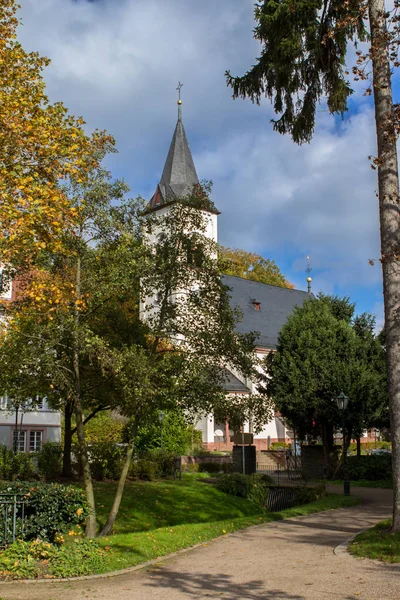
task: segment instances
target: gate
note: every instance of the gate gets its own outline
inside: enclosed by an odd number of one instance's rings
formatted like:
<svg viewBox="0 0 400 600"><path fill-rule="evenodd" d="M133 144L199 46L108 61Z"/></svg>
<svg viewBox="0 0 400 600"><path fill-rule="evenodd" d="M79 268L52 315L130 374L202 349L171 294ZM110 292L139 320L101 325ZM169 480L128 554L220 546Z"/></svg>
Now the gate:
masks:
<svg viewBox="0 0 400 600"><path fill-rule="evenodd" d="M17 537L23 532L25 517L25 501L23 496L8 494L0 494L0 548L4 548L16 540Z"/></svg>

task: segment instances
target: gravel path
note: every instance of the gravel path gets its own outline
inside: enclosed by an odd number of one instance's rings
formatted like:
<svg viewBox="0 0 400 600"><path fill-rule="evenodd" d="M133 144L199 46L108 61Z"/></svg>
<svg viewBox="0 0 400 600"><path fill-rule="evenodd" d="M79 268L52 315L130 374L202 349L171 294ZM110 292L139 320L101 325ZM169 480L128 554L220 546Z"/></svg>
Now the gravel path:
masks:
<svg viewBox="0 0 400 600"><path fill-rule="evenodd" d="M67 583L0 584L0 600L151 600L158 598L165 600L198 599L251 600L400 600L400 566L380 564L374 561L355 559L346 554L335 555L333 549L360 530L390 516L392 491L361 488L353 488L352 493L363 498L362 506L322 513L301 518L272 523L232 534L146 569L111 578ZM338 487L329 491L341 491Z"/></svg>

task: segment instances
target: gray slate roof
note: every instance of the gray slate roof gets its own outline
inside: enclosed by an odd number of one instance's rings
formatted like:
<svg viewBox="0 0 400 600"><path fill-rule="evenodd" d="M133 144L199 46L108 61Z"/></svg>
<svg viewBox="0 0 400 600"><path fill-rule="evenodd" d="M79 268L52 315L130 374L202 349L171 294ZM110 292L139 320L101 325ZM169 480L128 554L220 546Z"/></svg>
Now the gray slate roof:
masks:
<svg viewBox="0 0 400 600"><path fill-rule="evenodd" d="M269 285L233 276L223 275L223 282L230 288L231 304L232 308L239 306L243 314L243 318L237 325L238 333L260 332L256 343L257 347L272 349L276 347L279 332L296 306L301 306L309 296L307 292ZM253 301L260 302L260 311L254 308Z"/></svg>
<svg viewBox="0 0 400 600"><path fill-rule="evenodd" d="M179 116L160 182L150 202L151 208L156 208L171 202L178 198L183 197L191 193L194 185L199 184L198 178L183 124Z"/></svg>
<svg viewBox="0 0 400 600"><path fill-rule="evenodd" d="M244 383L243 383L234 375L226 368L224 370L224 381L223 386L226 392L240 392L247 393L250 391Z"/></svg>

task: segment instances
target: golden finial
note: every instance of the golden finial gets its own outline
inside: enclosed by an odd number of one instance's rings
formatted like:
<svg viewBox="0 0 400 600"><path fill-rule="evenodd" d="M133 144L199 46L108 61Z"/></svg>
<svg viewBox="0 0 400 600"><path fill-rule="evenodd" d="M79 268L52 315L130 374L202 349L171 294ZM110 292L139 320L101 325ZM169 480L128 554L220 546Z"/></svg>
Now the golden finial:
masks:
<svg viewBox="0 0 400 600"><path fill-rule="evenodd" d="M306 272L308 275L307 279L306 280L308 284L308 294L311 294L311 285L312 279L310 275L312 269L310 265L310 258L311 257L307 256L307 267Z"/></svg>

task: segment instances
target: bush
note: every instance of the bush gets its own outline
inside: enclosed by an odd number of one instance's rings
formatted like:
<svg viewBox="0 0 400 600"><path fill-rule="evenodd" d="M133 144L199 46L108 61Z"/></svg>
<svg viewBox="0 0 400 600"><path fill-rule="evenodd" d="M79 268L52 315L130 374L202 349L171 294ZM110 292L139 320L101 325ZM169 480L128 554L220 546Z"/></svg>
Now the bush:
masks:
<svg viewBox="0 0 400 600"><path fill-rule="evenodd" d="M384 479L390 479L392 475L392 458L391 454L380 454L382 455L353 456L347 457L347 462L349 478L356 481L363 479L373 481Z"/></svg>
<svg viewBox="0 0 400 600"><path fill-rule="evenodd" d="M148 481L152 481L157 477L158 473L158 466L156 462L143 458L141 458L131 463L130 475L136 478Z"/></svg>
<svg viewBox="0 0 400 600"><path fill-rule="evenodd" d="M57 484L34 483L31 487L24 483L10 483L0 485L0 493L23 496L25 500L25 519L23 531L19 521L18 525L19 529L18 535L24 539L29 540L38 538L44 541L53 542L58 534L63 534L74 526L84 524L88 515L88 507L83 490L69 486Z"/></svg>
<svg viewBox="0 0 400 600"><path fill-rule="evenodd" d="M37 458L39 475L47 481L52 481L60 477L62 470L62 449L60 443L48 442L42 445L42 449L36 454Z"/></svg>
<svg viewBox="0 0 400 600"><path fill-rule="evenodd" d="M195 473L199 472L199 464L197 463L188 463L190 464L183 465L182 470L189 473Z"/></svg>
<svg viewBox="0 0 400 600"><path fill-rule="evenodd" d="M216 482L216 486L219 490L231 495L246 498L262 506L265 506L268 497L269 487L272 481L268 476L256 474L257 475L244 475L240 473L233 473L219 476Z"/></svg>
<svg viewBox="0 0 400 600"><path fill-rule="evenodd" d="M273 450L284 450L288 448L289 446L289 444L284 442L274 442L270 444L270 449Z"/></svg>
<svg viewBox="0 0 400 600"><path fill-rule="evenodd" d="M100 481L107 479L118 480L122 469L122 465L125 457L125 449L112 442L99 442L88 445L88 452L91 470L93 478ZM76 460L74 467L78 474L82 475L82 469L79 446L74 444L73 451Z"/></svg>
<svg viewBox="0 0 400 600"><path fill-rule="evenodd" d="M222 472L226 474L234 472L233 471L233 463L231 462L227 463L222 463L221 468L222 466Z"/></svg>
<svg viewBox="0 0 400 600"><path fill-rule="evenodd" d="M31 541L18 540L0 554L0 578L8 580L13 579L30 578L69 577L89 574L102 568L104 564L105 551L101 549L96 541L71 536L65 541L55 544L51 544L38 539Z"/></svg>
<svg viewBox="0 0 400 600"><path fill-rule="evenodd" d="M146 459L157 464L157 476L162 477L169 477L173 476L174 472L174 464L175 454L167 450L161 449L156 449L148 452L145 456Z"/></svg>
<svg viewBox="0 0 400 600"><path fill-rule="evenodd" d="M9 481L19 480L22 481L28 481L33 479L35 475L35 468L31 454L20 452L16 454L5 446L0 446L0 478Z"/></svg>
<svg viewBox="0 0 400 600"><path fill-rule="evenodd" d="M213 473L218 473L222 471L223 471L223 469L222 464L215 462L209 461L211 462L207 462L199 463L199 472L204 472L212 474Z"/></svg>
<svg viewBox="0 0 400 600"><path fill-rule="evenodd" d="M319 498L326 495L325 487L322 485L315 487L302 487L296 488L295 505L299 505L306 504L313 502Z"/></svg>
<svg viewBox="0 0 400 600"><path fill-rule="evenodd" d="M216 483L216 487L221 491L234 496L238 496L243 498L247 498L250 492L251 484L250 476L244 475L240 473L234 473L230 474L226 474L222 475L217 479Z"/></svg>

